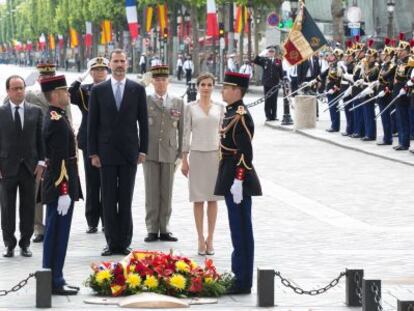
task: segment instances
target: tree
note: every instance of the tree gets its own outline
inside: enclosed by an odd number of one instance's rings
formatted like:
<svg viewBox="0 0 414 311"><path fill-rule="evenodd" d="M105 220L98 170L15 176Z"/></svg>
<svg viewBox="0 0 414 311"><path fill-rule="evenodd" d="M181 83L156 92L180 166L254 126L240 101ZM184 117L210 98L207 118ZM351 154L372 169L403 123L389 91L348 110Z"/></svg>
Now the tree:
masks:
<svg viewBox="0 0 414 311"><path fill-rule="evenodd" d="M344 9L342 5L342 0L332 0L331 7L331 12L333 20L333 38L336 42L343 43L344 34L343 25Z"/></svg>

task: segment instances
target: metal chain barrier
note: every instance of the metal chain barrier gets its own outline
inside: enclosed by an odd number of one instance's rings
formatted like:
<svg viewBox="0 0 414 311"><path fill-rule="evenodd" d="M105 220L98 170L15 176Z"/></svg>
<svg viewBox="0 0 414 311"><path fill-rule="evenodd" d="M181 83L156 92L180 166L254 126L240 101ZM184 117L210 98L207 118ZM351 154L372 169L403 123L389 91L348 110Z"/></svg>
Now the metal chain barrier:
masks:
<svg viewBox="0 0 414 311"><path fill-rule="evenodd" d="M381 299L381 295L380 295L378 286L374 283L371 286L371 291L374 295L374 300L377 305L377 311L383 311L382 303Z"/></svg>
<svg viewBox="0 0 414 311"><path fill-rule="evenodd" d="M355 291L359 301L359 303L362 303L362 287L360 275L357 273L355 273L354 277L354 281L356 286L355 287Z"/></svg>
<svg viewBox="0 0 414 311"><path fill-rule="evenodd" d="M275 271L275 275L280 278L282 284L286 287L290 288L296 293L300 295L307 295L314 296L322 294L326 292L330 289L336 286L343 277L346 276L346 272L341 272L338 277L332 280L329 284L324 287L318 289L312 290L305 290L297 286L292 285L292 282L283 277L279 271Z"/></svg>
<svg viewBox="0 0 414 311"><path fill-rule="evenodd" d="M414 311L414 305L413 304L409 304L407 308L407 311Z"/></svg>
<svg viewBox="0 0 414 311"><path fill-rule="evenodd" d="M247 108L249 108L253 107L262 103L268 98L270 97L279 90L280 86L280 84L273 86L265 95L264 97L260 98L257 100L251 103L246 105Z"/></svg>
<svg viewBox="0 0 414 311"><path fill-rule="evenodd" d="M33 277L35 277L35 273L30 273L28 277L24 279L14 286L9 290L0 290L0 296L5 296L12 292L16 292L23 288L23 287L27 285L29 279L30 279Z"/></svg>

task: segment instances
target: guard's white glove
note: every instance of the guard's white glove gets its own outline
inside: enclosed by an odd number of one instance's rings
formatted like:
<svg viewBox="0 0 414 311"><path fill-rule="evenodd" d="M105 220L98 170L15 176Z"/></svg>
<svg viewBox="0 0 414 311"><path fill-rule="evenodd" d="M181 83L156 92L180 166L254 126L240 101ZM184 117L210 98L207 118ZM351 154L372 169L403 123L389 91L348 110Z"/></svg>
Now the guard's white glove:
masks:
<svg viewBox="0 0 414 311"><path fill-rule="evenodd" d="M374 94L374 90L370 87L368 87L364 89L361 93L361 97L370 96L373 94Z"/></svg>
<svg viewBox="0 0 414 311"><path fill-rule="evenodd" d="M360 79L356 81L354 85L357 86L362 85L364 81L363 79Z"/></svg>
<svg viewBox="0 0 414 311"><path fill-rule="evenodd" d="M267 56L268 52L268 49L264 49L258 56L262 57Z"/></svg>
<svg viewBox="0 0 414 311"><path fill-rule="evenodd" d="M399 96L402 96L407 94L407 90L406 92L405 88L402 88L399 93Z"/></svg>
<svg viewBox="0 0 414 311"><path fill-rule="evenodd" d="M64 216L67 214L71 204L71 200L69 195L67 194L59 196L58 200L58 204L57 211L59 215Z"/></svg>
<svg viewBox="0 0 414 311"><path fill-rule="evenodd" d="M408 81L406 84L408 87L412 87L414 84L414 83L411 79L409 80Z"/></svg>
<svg viewBox="0 0 414 311"><path fill-rule="evenodd" d="M240 204L243 198L243 184L242 186L243 181L238 179L234 179L234 181L230 189L230 191L232 194L234 203L239 204Z"/></svg>
<svg viewBox="0 0 414 311"><path fill-rule="evenodd" d="M383 97L385 96L385 92L383 89L378 95L378 97L382 98Z"/></svg>
<svg viewBox="0 0 414 311"><path fill-rule="evenodd" d="M327 94L331 95L335 93L335 90L333 89L329 89L327 93Z"/></svg>
<svg viewBox="0 0 414 311"><path fill-rule="evenodd" d="M345 98L351 95L352 93L352 87L348 87L344 93L343 99L344 98Z"/></svg>
<svg viewBox="0 0 414 311"><path fill-rule="evenodd" d="M354 82L353 75L349 73L343 73L343 78L348 81L353 82Z"/></svg>
<svg viewBox="0 0 414 311"><path fill-rule="evenodd" d="M142 78L142 82L144 85L146 87L150 85L152 80L152 73L151 71L147 71L147 72L143 74Z"/></svg>
<svg viewBox="0 0 414 311"><path fill-rule="evenodd" d="M36 70L32 72L25 78L25 83L26 87L33 86L36 82L39 76L40 75L38 70Z"/></svg>
<svg viewBox="0 0 414 311"><path fill-rule="evenodd" d="M90 72L89 66L88 65L88 69L80 75L77 79L77 81L82 82L89 76Z"/></svg>

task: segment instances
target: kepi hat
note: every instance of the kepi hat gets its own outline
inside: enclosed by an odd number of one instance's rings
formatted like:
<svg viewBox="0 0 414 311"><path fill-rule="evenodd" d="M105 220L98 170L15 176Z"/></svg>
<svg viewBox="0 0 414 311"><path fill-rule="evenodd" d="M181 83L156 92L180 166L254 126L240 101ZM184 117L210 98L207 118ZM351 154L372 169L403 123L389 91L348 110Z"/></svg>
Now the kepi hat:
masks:
<svg viewBox="0 0 414 311"><path fill-rule="evenodd" d="M41 63L36 66L36 67L39 72L40 75L55 75L56 73L56 66L55 64L47 63Z"/></svg>
<svg viewBox="0 0 414 311"><path fill-rule="evenodd" d="M48 78L42 79L40 82L42 92L49 92L54 90L63 89L67 89L67 85L66 80L64 75L58 75L60 76L56 76Z"/></svg>
<svg viewBox="0 0 414 311"><path fill-rule="evenodd" d="M91 59L88 63L87 67L90 69L100 68L104 68L108 69L109 67L109 60L103 57L96 57L92 59Z"/></svg>
<svg viewBox="0 0 414 311"><path fill-rule="evenodd" d="M152 66L150 70L152 74L152 78L163 77L168 77L169 75L169 69L168 65L159 65L155 66Z"/></svg>
<svg viewBox="0 0 414 311"><path fill-rule="evenodd" d="M247 89L249 85L250 76L251 75L234 72L227 71L229 72L225 72L224 80L223 83L224 85L228 85L245 88Z"/></svg>

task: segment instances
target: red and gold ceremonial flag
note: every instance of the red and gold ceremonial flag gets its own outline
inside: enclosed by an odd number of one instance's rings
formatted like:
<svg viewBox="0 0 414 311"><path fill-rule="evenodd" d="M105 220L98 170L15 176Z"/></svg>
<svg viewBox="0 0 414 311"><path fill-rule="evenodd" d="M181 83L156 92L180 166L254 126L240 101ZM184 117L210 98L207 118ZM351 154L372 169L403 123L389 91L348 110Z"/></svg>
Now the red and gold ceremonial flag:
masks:
<svg viewBox="0 0 414 311"><path fill-rule="evenodd" d="M49 34L49 47L51 50L55 50L56 46L55 40L55 36L53 34Z"/></svg>
<svg viewBox="0 0 414 311"><path fill-rule="evenodd" d="M291 66L299 64L308 59L320 50L327 42L324 36L310 15L303 3L301 3L301 7L290 32L289 32L287 40L284 44L284 48L285 52L284 57Z"/></svg>
<svg viewBox="0 0 414 311"><path fill-rule="evenodd" d="M154 7L150 6L146 8L146 25L145 29L147 33L150 32L150 31L152 27L153 9L153 8Z"/></svg>
<svg viewBox="0 0 414 311"><path fill-rule="evenodd" d="M167 8L166 4L159 4L157 5L158 9L158 14L159 24L160 28L161 36L165 36L164 35L165 30L168 28L168 21Z"/></svg>
<svg viewBox="0 0 414 311"><path fill-rule="evenodd" d="M73 48L77 47L79 43L78 40L78 36L77 32L74 28L70 28L70 40L71 48Z"/></svg>
<svg viewBox="0 0 414 311"><path fill-rule="evenodd" d="M104 20L102 23L101 41L102 42L100 43L104 45L109 43L112 42L112 24L110 20Z"/></svg>
<svg viewBox="0 0 414 311"><path fill-rule="evenodd" d="M248 21L248 11L246 6L240 6L237 6L236 14L236 18L234 26L234 32L237 33L241 33L242 31L243 23L245 26L247 25ZM243 15L244 17L244 22L243 19ZM246 26L245 28L246 31Z"/></svg>

